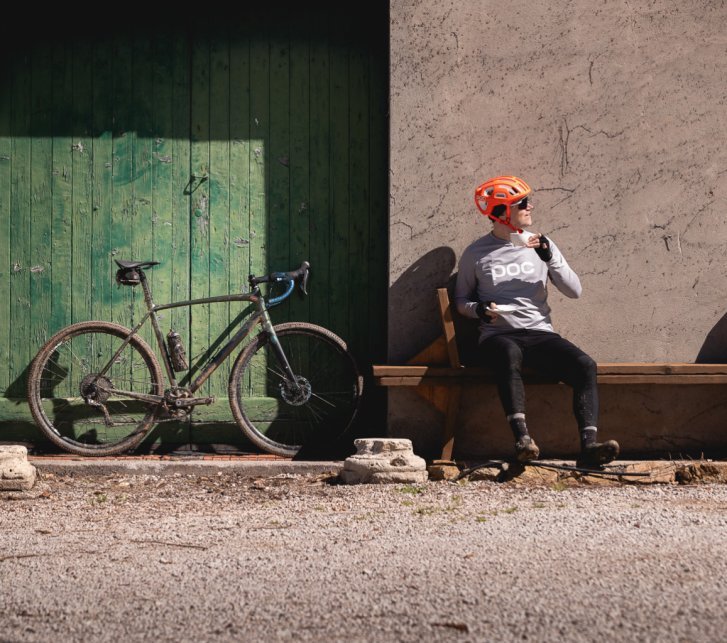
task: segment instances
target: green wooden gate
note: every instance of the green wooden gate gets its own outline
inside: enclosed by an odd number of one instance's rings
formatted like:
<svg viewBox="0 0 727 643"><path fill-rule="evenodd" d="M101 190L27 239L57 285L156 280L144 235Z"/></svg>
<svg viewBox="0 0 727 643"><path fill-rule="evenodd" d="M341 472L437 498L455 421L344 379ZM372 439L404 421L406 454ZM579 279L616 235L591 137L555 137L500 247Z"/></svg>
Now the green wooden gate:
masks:
<svg viewBox="0 0 727 643"><path fill-rule="evenodd" d="M140 292L115 286L113 258L160 261L151 272L153 293L158 303L244 290L248 274L291 269L307 258L313 266L309 298L293 298L274 313L275 320L307 320L327 326L348 340L363 365L384 357L387 277L387 103L387 17L383 2L380 10L308 10L282 16L260 11L222 22L174 23L146 30L120 30L95 39L39 39L5 52L0 81L0 266L4 267L0 293L0 441L39 435L27 422L25 375L32 356L49 336L68 323L90 319L113 320L130 327L142 313ZM196 357L237 317L241 308L220 304L173 311L163 323L183 334L189 354ZM224 398L230 363L210 380L207 393ZM227 407L209 410L208 419L229 418Z"/></svg>

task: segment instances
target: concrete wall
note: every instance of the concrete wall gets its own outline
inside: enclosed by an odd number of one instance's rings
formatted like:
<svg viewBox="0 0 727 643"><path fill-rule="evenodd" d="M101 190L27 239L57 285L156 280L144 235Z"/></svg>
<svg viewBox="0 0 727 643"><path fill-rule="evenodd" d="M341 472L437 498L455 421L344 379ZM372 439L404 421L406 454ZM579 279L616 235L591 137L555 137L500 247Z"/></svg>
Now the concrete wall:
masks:
<svg viewBox="0 0 727 643"><path fill-rule="evenodd" d="M727 7L724 2L595 0L549 3L516 0L503 4L477 0L391 0L391 199L389 333L389 363L403 363L439 333L433 289L447 282L464 247L490 228L473 204L473 189L486 178L499 174L521 175L535 190L534 229L552 235L585 285L581 300L569 300L550 288L556 329L601 361L727 361L727 262L723 260L727 233L724 217L727 201ZM437 418L410 393L397 391L390 396L390 432L412 435L426 451L435 443ZM666 433L724 425L726 409L715 392L682 388L674 392L686 406L701 404ZM502 418L498 416L496 432L507 438ZM569 418L567 407L549 411ZM625 424L617 417L611 417L614 427ZM623 421L635 412L625 407ZM644 404L636 394L634 408Z"/></svg>

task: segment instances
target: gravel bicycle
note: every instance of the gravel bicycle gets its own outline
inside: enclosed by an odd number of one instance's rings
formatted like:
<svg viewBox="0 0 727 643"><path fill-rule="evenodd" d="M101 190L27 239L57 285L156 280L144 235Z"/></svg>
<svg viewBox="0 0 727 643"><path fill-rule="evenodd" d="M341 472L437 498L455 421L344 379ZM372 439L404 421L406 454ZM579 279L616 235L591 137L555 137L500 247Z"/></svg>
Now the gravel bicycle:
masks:
<svg viewBox="0 0 727 643"><path fill-rule="evenodd" d="M195 396L202 385L248 336L258 331L237 357L229 377L229 403L235 420L248 439L259 448L278 455L293 456L308 442L342 434L351 425L359 407L364 381L345 342L329 330L311 323L295 322L273 325L268 310L289 297L297 284L306 295L310 265L305 261L298 270L249 277L250 292L155 305L145 270L159 264L154 261L117 261L117 282L124 286L141 286L147 311L133 330L104 320L81 322L63 328L45 343L34 359L29 372L28 395L30 409L37 424L52 443L72 453L83 455L113 455L137 447L157 422L185 420L196 406L213 404L214 397ZM186 386L180 386L176 374L188 369L182 337L172 329L164 339L158 313L174 308L224 302L248 302L255 308L250 315L237 317L241 325L223 347L206 361ZM150 319L166 379L157 355L138 332ZM276 284L286 288L283 293L272 297ZM267 296L262 295L260 285L269 284Z"/></svg>

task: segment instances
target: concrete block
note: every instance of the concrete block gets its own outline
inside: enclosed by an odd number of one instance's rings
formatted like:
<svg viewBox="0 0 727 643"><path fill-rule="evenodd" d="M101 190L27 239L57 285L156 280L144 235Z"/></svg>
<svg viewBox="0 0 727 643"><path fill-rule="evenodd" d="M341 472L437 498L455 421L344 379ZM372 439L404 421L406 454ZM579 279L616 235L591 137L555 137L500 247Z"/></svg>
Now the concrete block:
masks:
<svg viewBox="0 0 727 643"><path fill-rule="evenodd" d="M28 462L26 447L18 445L0 445L0 491L26 491L32 488L36 479L36 470L34 466Z"/></svg>
<svg viewBox="0 0 727 643"><path fill-rule="evenodd" d="M424 483L428 478L425 460L413 453L411 440L405 439L391 439L373 438L371 439L357 439L354 443L358 452L345 460L343 470L340 475L342 481L347 484L370 483Z"/></svg>

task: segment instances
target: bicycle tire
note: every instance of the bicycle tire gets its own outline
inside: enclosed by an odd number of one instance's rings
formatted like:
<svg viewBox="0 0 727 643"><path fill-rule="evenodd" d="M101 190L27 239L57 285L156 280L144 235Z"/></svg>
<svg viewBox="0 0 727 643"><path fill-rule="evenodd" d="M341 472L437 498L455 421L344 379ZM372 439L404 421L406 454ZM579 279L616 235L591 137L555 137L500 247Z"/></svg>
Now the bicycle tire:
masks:
<svg viewBox="0 0 727 643"><path fill-rule="evenodd" d="M270 453L293 457L303 447L316 442L335 439L345 432L354 420L360 404L363 387L363 379L344 341L333 333L322 327L302 322L292 322L275 326L275 332L298 380L298 397L286 383L281 371L268 367L271 362L277 364L269 334L263 331L242 351L236 360L229 380L229 400L233 415L244 434L254 445Z"/></svg>
<svg viewBox="0 0 727 643"><path fill-rule="evenodd" d="M130 330L114 323L98 321L88 321L67 326L48 340L35 357L30 368L28 383L28 400L32 416L46 437L55 445L74 454L94 456L112 455L133 449L141 442L150 429L156 417L159 405L107 393L104 388L109 386L139 393L162 395L164 382L161 368L152 350L141 337L135 336L119 355L102 380L95 376L130 334ZM105 416L100 406L93 406L88 400L102 401L109 416ZM107 421L110 417L117 422L110 426ZM141 364L145 371L138 370Z"/></svg>

